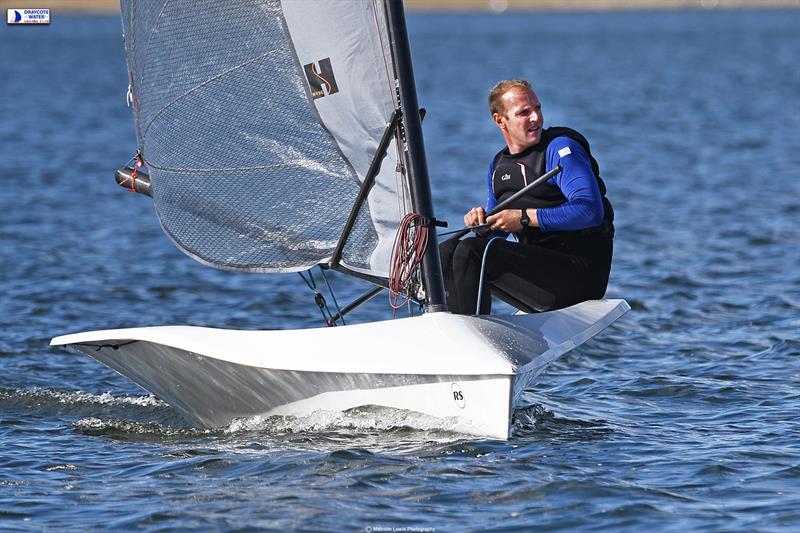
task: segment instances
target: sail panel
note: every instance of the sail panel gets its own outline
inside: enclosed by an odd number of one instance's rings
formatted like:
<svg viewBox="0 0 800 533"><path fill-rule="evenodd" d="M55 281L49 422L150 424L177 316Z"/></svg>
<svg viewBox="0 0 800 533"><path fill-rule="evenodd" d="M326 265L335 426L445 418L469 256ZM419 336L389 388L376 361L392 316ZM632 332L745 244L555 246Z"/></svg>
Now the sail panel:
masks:
<svg viewBox="0 0 800 533"><path fill-rule="evenodd" d="M165 231L184 252L207 264L221 268L251 271L296 271L327 260L332 254L393 109L391 74L383 15L375 0L316 2L265 0L217 2L122 0L122 12L139 145L149 170L157 213ZM390 246L406 199L396 171L396 148L391 148L368 204L362 208L344 251L343 263L350 268L383 277L388 271L387 241ZM383 204L389 211L372 211Z"/></svg>
<svg viewBox="0 0 800 533"><path fill-rule="evenodd" d="M367 0L343 2L339 0L316 0L311 10L306 2L283 1L283 11L297 56L309 76L313 102L322 122L332 136L362 182L373 159L379 142L396 106L394 70L382 0ZM371 221L378 240L367 261L361 260L358 240L349 241L344 250L342 263L350 269L387 278L391 252L399 222L411 206L403 176L396 170L399 157L396 141L392 140L368 200Z"/></svg>

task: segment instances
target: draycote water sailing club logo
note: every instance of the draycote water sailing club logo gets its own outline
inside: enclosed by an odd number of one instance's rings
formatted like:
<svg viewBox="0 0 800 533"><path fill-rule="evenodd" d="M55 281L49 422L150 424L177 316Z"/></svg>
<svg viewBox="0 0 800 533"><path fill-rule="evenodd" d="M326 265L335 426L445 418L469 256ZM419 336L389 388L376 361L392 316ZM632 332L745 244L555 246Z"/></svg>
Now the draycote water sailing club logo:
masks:
<svg viewBox="0 0 800 533"><path fill-rule="evenodd" d="M46 8L29 8L25 9L21 8L13 8L11 9L7 9L7 24L11 25L16 24L50 24L50 10Z"/></svg>
<svg viewBox="0 0 800 533"><path fill-rule="evenodd" d="M333 71L330 58L326 58L319 61L319 65L312 63L304 65L304 69L311 91L312 97L315 99L338 92L338 88Z"/></svg>

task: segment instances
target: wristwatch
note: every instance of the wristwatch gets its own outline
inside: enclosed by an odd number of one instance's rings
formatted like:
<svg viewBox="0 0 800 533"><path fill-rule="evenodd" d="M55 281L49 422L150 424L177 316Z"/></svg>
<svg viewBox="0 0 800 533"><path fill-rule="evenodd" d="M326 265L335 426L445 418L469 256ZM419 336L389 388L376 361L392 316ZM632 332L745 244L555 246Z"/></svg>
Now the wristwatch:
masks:
<svg viewBox="0 0 800 533"><path fill-rule="evenodd" d="M527 214L527 209L522 208L524 209L521 209L521 215L520 222L523 228L525 228L529 226L530 222L530 220Z"/></svg>

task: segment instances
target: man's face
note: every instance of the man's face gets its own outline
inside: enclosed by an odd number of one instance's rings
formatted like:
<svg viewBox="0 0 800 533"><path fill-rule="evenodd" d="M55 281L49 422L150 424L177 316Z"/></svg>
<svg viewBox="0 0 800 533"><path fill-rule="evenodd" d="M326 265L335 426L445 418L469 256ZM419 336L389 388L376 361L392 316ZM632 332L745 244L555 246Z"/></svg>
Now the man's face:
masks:
<svg viewBox="0 0 800 533"><path fill-rule="evenodd" d="M540 142L542 133L543 119L540 101L533 90L515 87L504 94L501 99L504 105L503 113L495 113L492 117L500 129L511 153L518 153Z"/></svg>

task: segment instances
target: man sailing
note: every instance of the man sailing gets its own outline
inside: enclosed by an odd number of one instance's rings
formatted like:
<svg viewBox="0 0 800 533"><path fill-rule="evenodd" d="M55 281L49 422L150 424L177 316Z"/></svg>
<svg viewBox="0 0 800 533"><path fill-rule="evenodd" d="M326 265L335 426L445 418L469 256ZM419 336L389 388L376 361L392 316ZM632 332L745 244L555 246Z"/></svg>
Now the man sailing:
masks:
<svg viewBox="0 0 800 533"><path fill-rule="evenodd" d="M488 172L488 200L486 208L476 206L464 215L465 226L489 225L476 230L477 238L451 239L442 243L440 249L449 309L454 313L471 314L476 313L482 261L487 247L480 314L490 314L492 294L525 311L544 311L562 308L587 300L602 298L606 291L611 264L613 243L613 210L605 195L605 187L587 141L581 134L568 128L556 127L544 129L541 104L530 83L524 80L504 80L495 85L489 96L490 112L507 145L493 159ZM562 167L560 173L515 201L506 209L487 217L486 212L546 172L558 166ZM502 233L514 233L517 242L492 238Z"/></svg>

